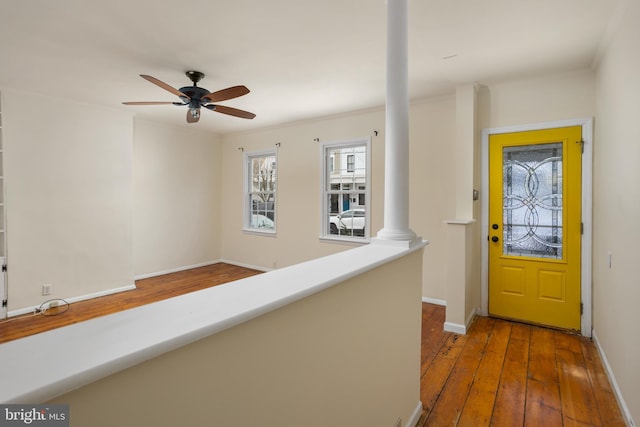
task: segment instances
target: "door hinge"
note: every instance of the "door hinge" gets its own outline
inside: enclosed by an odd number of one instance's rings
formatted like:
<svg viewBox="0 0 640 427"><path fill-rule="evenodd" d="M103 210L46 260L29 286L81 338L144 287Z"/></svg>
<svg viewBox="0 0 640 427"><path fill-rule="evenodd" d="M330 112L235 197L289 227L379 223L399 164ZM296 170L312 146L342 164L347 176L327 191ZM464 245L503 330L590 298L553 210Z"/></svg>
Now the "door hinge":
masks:
<svg viewBox="0 0 640 427"><path fill-rule="evenodd" d="M3 264L2 267L2 272L7 272L7 264Z"/></svg>
<svg viewBox="0 0 640 427"><path fill-rule="evenodd" d="M584 233L584 223L581 222L580 227L580 232L582 236Z"/></svg>
<svg viewBox="0 0 640 427"><path fill-rule="evenodd" d="M575 142L581 144L581 153L584 153L584 148L585 142L584 140L580 140Z"/></svg>
<svg viewBox="0 0 640 427"><path fill-rule="evenodd" d="M580 306L580 315L582 316L584 312L584 305L581 301Z"/></svg>
<svg viewBox="0 0 640 427"><path fill-rule="evenodd" d="M2 306L3 308L7 307L8 301L7 299L6 299L2 301Z"/></svg>

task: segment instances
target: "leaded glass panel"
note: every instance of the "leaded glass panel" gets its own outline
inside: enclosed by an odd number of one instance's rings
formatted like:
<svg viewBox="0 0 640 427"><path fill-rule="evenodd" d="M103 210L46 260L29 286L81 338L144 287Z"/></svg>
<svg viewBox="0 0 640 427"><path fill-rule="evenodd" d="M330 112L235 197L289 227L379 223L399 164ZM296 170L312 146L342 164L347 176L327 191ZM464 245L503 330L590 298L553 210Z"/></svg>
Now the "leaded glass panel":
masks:
<svg viewBox="0 0 640 427"><path fill-rule="evenodd" d="M503 255L563 259L563 187L562 182L563 170L562 143L507 147L503 148Z"/></svg>

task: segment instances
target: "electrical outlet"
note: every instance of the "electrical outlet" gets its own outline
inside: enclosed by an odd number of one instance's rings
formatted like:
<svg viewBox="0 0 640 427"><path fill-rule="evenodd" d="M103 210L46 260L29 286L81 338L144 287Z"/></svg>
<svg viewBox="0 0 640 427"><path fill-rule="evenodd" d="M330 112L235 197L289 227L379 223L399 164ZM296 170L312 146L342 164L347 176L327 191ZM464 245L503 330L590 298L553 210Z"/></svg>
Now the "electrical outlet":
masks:
<svg viewBox="0 0 640 427"><path fill-rule="evenodd" d="M53 288L52 284L46 284L42 285L42 294L43 296L50 295L53 293Z"/></svg>
<svg viewBox="0 0 640 427"><path fill-rule="evenodd" d="M54 300L49 303L49 307L47 308L53 308L58 307L59 303L59 301L58 300Z"/></svg>

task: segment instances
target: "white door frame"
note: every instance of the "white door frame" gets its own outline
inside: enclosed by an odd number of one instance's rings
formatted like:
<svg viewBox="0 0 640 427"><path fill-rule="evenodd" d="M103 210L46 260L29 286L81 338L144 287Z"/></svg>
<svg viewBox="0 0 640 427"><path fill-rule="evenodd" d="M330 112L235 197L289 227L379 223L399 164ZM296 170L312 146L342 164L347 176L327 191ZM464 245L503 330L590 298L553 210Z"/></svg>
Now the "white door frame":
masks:
<svg viewBox="0 0 640 427"><path fill-rule="evenodd" d="M591 337L592 333L592 192L593 118L583 118L541 123L493 128L482 129L481 166L482 180L481 225L481 312L483 316L488 316L488 247L486 239L488 235L489 205L488 199L489 185L489 135L574 126L581 126L584 151L582 157L582 214L583 232L581 244L581 299L583 306L583 311L581 317L581 334L586 337Z"/></svg>
<svg viewBox="0 0 640 427"><path fill-rule="evenodd" d="M8 299L7 295L8 291L6 284L6 272L0 271L0 319L1 320L6 319L8 311L8 307L1 304L4 301ZM5 257L0 257L0 269L5 263Z"/></svg>
<svg viewBox="0 0 640 427"><path fill-rule="evenodd" d="M7 246L6 207L4 204L6 201L6 194L4 194L5 182L3 175L0 179L0 195L2 196L0 214L0 227L2 235L2 245L0 245L0 315L0 320L7 318L8 306L2 306L2 302L8 300L8 294L7 275L6 271L2 271L2 266L6 265L7 251ZM3 128L4 122L2 114L3 110L3 99L0 92L0 166L4 166L4 149L6 144L3 138ZM6 171L6 167L1 167L2 171L1 176Z"/></svg>

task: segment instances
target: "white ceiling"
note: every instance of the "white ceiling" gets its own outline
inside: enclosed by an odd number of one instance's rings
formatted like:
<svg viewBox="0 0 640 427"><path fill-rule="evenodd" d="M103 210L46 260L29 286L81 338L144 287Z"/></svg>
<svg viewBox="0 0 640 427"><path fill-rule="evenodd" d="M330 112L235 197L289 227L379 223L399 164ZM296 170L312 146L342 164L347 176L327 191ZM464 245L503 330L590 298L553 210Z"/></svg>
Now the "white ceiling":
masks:
<svg viewBox="0 0 640 427"><path fill-rule="evenodd" d="M55 108L55 97L134 111L138 117L222 133L244 130L384 105L385 90L385 23L386 0L101 0L0 0L0 88L19 89L43 95L42 105L34 105L34 109ZM410 98L417 99L452 91L456 84L474 82L485 83L543 73L590 67L619 0L409 0ZM121 101L176 101L174 96L138 76L147 73L177 88L192 84L183 73L193 68L206 74L199 85L213 91L244 83L252 93L221 104L254 112L258 116L252 121L205 111L199 123L186 125L184 108L172 106L122 106Z"/></svg>

